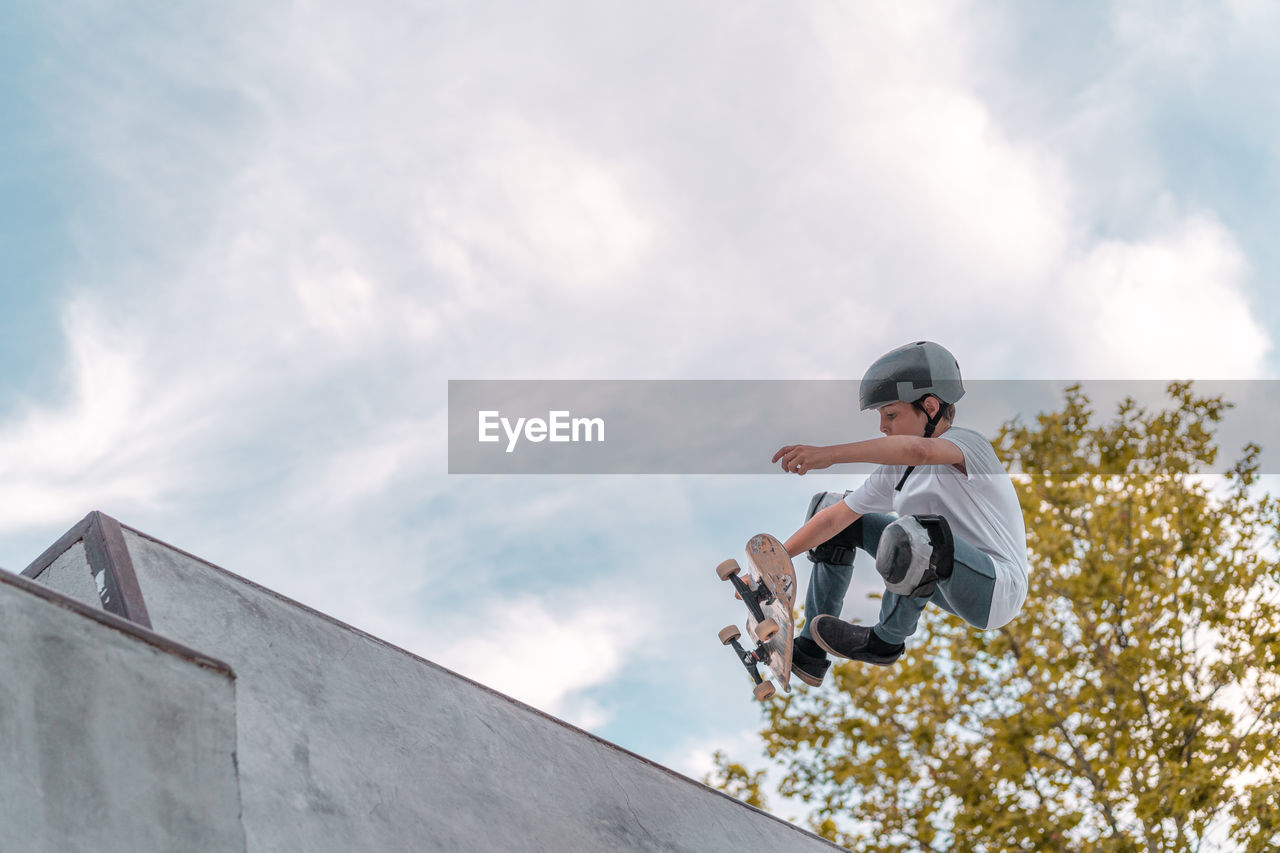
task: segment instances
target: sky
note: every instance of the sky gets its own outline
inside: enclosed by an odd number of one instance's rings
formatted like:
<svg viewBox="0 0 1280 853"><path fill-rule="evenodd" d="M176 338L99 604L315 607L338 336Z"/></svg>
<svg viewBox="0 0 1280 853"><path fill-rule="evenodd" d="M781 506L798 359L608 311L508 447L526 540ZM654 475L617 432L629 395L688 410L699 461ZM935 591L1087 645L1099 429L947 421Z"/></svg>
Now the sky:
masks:
<svg viewBox="0 0 1280 853"><path fill-rule="evenodd" d="M24 2L0 23L0 566L17 572L88 512L95 509L680 771L701 777L716 748L750 760L762 719L743 674L715 637L741 610L712 571L761 530L786 538L800 523L812 492L854 487L859 475L449 475L447 381L485 379L856 379L877 355L914 339L942 341L970 379L1276 379L1280 307L1273 199L1280 197L1280 8L1267 2L981 3L477 2ZM875 569L860 563L846 615L868 615ZM794 411L794 441L829 430ZM874 436L875 417L849 417L849 439Z"/></svg>

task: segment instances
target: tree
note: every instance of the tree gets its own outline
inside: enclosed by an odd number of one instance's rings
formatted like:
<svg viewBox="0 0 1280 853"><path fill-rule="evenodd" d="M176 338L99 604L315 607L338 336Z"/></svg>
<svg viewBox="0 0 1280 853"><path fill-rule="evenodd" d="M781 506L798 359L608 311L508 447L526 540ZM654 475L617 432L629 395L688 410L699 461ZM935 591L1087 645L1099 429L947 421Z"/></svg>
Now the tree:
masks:
<svg viewBox="0 0 1280 853"><path fill-rule="evenodd" d="M1126 400L1106 424L1096 424L1089 400L1077 386L1067 390L1061 411L1004 425L995 446L1012 471L1026 521L1032 578L1024 611L1004 629L981 632L931 607L902 659L889 669L843 662L821 689L801 691L765 706L764 751L781 767L780 794L809 803L814 829L854 850L1195 850L1216 826L1242 851L1275 849L1280 840L1280 574L1274 548L1280 527L1280 502L1255 487L1260 449L1250 444L1224 478L1195 476L1215 462L1214 428L1229 406L1219 397L1198 397L1188 382L1169 385L1170 406L1150 412ZM721 756L711 782L761 803L761 777Z"/></svg>

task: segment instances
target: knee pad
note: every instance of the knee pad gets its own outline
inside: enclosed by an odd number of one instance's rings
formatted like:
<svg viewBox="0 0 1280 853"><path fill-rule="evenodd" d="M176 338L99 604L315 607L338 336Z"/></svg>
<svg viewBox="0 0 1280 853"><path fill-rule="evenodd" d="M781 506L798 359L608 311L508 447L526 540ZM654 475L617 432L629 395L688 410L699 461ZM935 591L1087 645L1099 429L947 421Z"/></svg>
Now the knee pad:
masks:
<svg viewBox="0 0 1280 853"><path fill-rule="evenodd" d="M859 519L826 541L807 552L810 562L846 566L850 566L854 563L855 549L862 542L861 519ZM806 522L818 512L843 500L848 493L823 492L813 495L805 518Z"/></svg>
<svg viewBox="0 0 1280 853"><path fill-rule="evenodd" d="M937 581L951 576L954 556L954 543L949 524L944 517L934 515L915 515L898 519L886 528L879 543L876 558L876 568L884 579L887 589L897 594L912 597L926 597L932 595Z"/></svg>

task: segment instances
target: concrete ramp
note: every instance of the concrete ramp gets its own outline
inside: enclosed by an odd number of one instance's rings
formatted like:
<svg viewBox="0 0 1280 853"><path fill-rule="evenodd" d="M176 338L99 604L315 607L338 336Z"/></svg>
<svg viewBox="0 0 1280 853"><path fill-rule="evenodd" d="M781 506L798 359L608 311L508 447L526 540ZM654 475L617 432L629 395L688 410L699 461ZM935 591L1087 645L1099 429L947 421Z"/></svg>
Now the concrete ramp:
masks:
<svg viewBox="0 0 1280 853"><path fill-rule="evenodd" d="M7 572L0 579L0 852L81 851L96 853L171 853L175 851L245 851L237 777L234 678L227 665Z"/></svg>
<svg viewBox="0 0 1280 853"><path fill-rule="evenodd" d="M580 851L793 851L841 849L811 834L487 688L94 512L33 563L23 574L87 605L150 628L154 633L227 663L235 674L235 721L244 846L249 851Z"/></svg>

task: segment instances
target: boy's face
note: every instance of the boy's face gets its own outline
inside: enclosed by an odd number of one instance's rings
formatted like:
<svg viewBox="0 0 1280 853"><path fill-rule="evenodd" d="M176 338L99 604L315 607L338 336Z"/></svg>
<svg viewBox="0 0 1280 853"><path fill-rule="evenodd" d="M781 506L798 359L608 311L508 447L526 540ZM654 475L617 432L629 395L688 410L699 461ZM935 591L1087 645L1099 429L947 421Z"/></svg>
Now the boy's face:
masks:
<svg viewBox="0 0 1280 853"><path fill-rule="evenodd" d="M895 402L879 408L880 420L880 431L886 436L908 435L922 437L928 422L928 417L910 404L903 402Z"/></svg>

